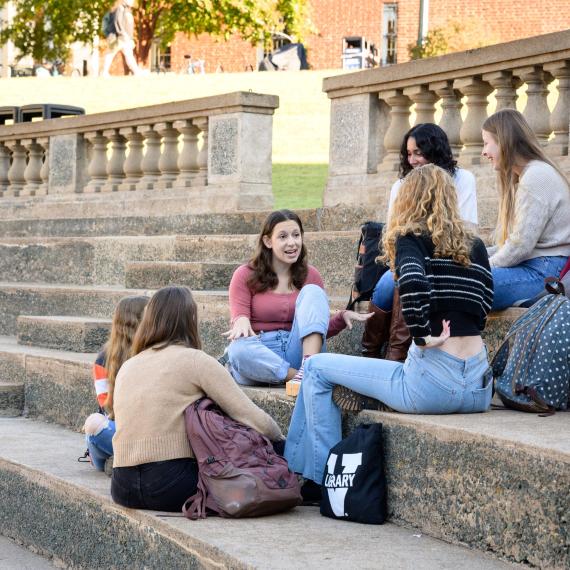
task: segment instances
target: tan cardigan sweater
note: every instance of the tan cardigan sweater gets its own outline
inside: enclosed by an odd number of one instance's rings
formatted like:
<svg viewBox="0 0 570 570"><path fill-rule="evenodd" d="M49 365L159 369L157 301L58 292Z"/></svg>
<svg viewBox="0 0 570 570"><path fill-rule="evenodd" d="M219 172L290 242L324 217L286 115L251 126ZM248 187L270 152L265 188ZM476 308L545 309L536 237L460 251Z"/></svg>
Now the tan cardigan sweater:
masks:
<svg viewBox="0 0 570 570"><path fill-rule="evenodd" d="M257 430L272 440L283 439L279 428L273 419L254 404L242 391L227 371L214 359L201 351L177 345L172 345L161 350L147 349L124 363L117 376L114 394L114 408L116 424L116 432L113 438L114 467L126 467L152 462L193 456L186 434L184 419L184 411L188 405L205 396L211 398L231 417Z"/></svg>

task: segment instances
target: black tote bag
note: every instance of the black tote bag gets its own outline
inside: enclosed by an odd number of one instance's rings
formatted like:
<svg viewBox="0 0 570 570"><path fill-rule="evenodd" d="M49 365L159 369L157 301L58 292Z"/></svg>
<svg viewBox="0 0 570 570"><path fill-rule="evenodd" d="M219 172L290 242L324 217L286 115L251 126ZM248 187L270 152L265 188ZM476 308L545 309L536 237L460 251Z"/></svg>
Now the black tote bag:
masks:
<svg viewBox="0 0 570 570"><path fill-rule="evenodd" d="M370 524L383 524L387 518L386 487L383 446L382 423L360 425L347 437L334 446L329 452L322 483L321 514L328 517Z"/></svg>

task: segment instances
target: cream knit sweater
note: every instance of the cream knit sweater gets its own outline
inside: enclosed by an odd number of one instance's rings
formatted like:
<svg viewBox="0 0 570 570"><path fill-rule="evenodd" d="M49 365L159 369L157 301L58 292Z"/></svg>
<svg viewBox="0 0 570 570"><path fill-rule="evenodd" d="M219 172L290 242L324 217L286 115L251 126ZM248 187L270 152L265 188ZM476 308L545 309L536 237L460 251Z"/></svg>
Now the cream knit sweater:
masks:
<svg viewBox="0 0 570 570"><path fill-rule="evenodd" d="M194 456L185 433L184 411L188 405L202 397L207 396L217 403L229 416L257 430L272 440L283 439L280 429L272 418L256 406L243 392L224 368L214 359L201 351L177 345L173 345L161 350L147 349L124 363L117 376L114 394L114 407L116 423L116 432L113 438L114 467L124 467L153 462Z"/></svg>
<svg viewBox="0 0 570 570"><path fill-rule="evenodd" d="M524 170L519 180L516 198L514 225L505 243L500 247L493 247L488 250L492 267L511 267L533 258L544 256L570 256L570 190L566 182L552 166L541 161L530 161Z"/></svg>

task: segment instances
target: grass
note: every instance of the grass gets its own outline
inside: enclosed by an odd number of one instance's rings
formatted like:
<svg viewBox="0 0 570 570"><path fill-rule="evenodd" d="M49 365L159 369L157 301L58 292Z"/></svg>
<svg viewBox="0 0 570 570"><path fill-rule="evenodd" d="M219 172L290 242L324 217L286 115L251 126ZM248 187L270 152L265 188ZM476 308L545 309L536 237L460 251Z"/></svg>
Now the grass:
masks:
<svg viewBox="0 0 570 570"><path fill-rule="evenodd" d="M300 209L321 207L328 170L328 164L273 164L273 190L276 208Z"/></svg>

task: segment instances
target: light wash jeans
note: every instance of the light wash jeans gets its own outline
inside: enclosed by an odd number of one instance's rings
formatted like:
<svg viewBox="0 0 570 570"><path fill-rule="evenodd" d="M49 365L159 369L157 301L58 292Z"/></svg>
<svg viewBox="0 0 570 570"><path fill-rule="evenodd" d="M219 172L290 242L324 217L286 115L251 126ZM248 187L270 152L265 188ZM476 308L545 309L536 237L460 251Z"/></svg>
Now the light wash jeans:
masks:
<svg viewBox="0 0 570 570"><path fill-rule="evenodd" d="M340 410L332 400L332 390L337 383L357 392L377 399L399 412L421 414L442 414L484 412L489 408L492 395L492 381L485 348L478 354L464 361L436 348L421 349L412 343L405 363L376 359L330 354L315 355L306 361L304 367L304 376L292 416L287 437L284 455L293 471L320 484L328 454L331 448L342 439Z"/></svg>
<svg viewBox="0 0 570 570"><path fill-rule="evenodd" d="M97 435L87 435L86 440L92 464L97 470L102 471L104 470L105 462L109 457L113 455L112 439L116 430L115 423L113 420L108 419L107 426L102 429Z"/></svg>
<svg viewBox="0 0 570 570"><path fill-rule="evenodd" d="M227 350L231 374L238 383L244 385L256 385L279 384L284 382L289 368L299 368L303 358L302 339L310 334L319 333L323 338L323 353L325 349L325 342L329 321L329 305L325 291L317 285L311 284L303 286L297 298L291 331L281 330L260 333L255 336L237 339L231 342Z"/></svg>
<svg viewBox="0 0 570 570"><path fill-rule="evenodd" d="M372 297L372 301L375 306L385 311L391 311L393 307L393 298L396 285L396 281L394 279L394 273L388 269L378 281L373 291Z"/></svg>
<svg viewBox="0 0 570 570"><path fill-rule="evenodd" d="M531 259L512 267L492 267L494 286L493 310L501 310L513 306L516 302L532 298L541 292L544 288L544 278L549 277L558 277L568 258L564 256L545 256Z"/></svg>

